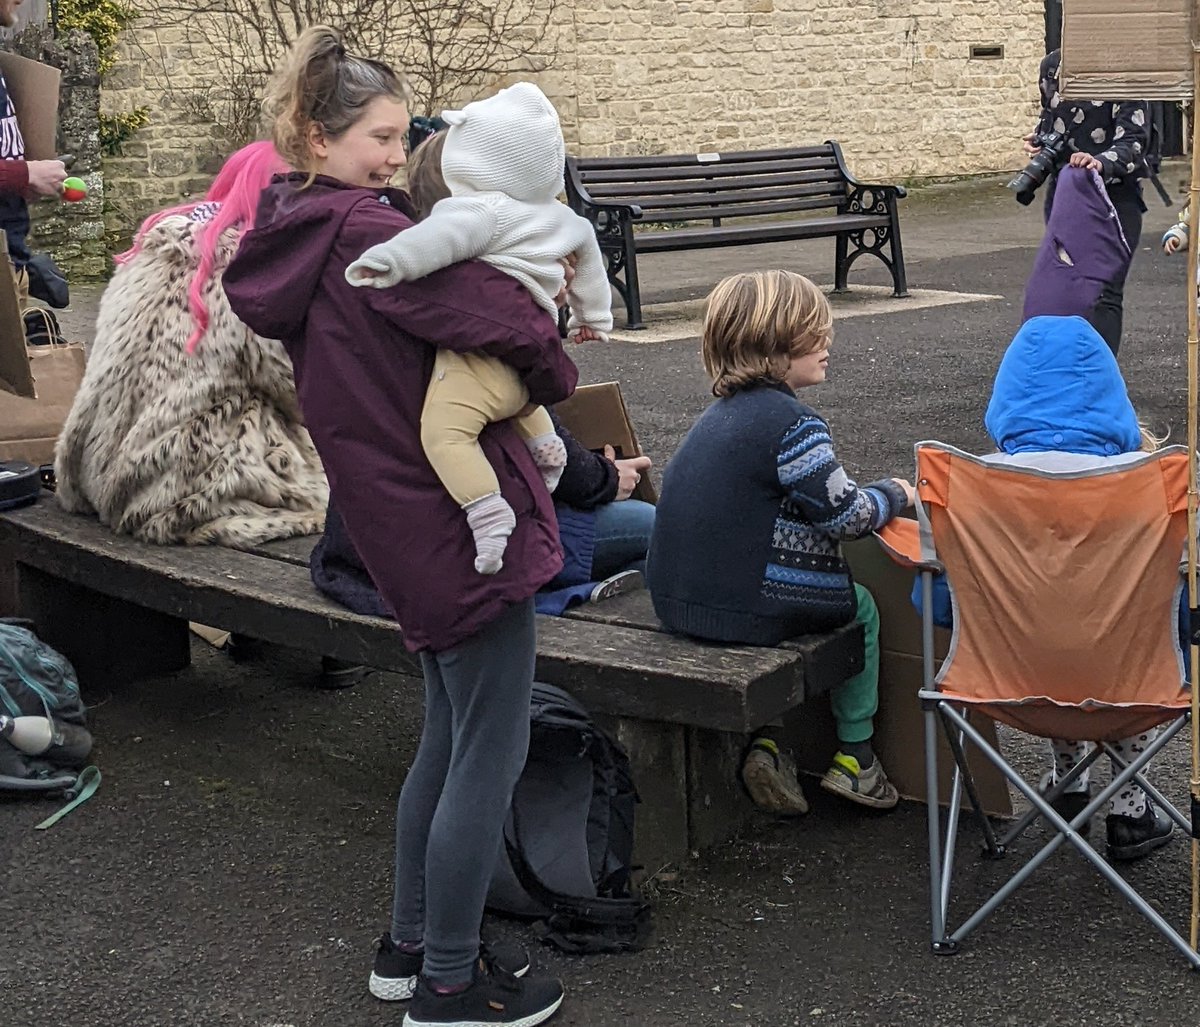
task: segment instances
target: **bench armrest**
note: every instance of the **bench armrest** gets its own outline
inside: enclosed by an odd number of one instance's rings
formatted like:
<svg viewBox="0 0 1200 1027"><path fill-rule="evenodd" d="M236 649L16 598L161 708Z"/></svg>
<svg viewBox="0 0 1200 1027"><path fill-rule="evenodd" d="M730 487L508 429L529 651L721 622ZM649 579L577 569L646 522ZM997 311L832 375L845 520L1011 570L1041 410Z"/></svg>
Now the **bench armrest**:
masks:
<svg viewBox="0 0 1200 1027"><path fill-rule="evenodd" d="M564 180L568 206L578 214L594 222L598 221L596 215L602 214L620 219L638 220L642 217L642 209L636 204L609 203L593 199L580 177L575 159L568 155L566 159Z"/></svg>
<svg viewBox="0 0 1200 1027"><path fill-rule="evenodd" d="M902 199L908 196L907 189L903 186L898 185L859 183L855 182L855 187L859 190L869 190L878 193L892 194L895 198Z"/></svg>

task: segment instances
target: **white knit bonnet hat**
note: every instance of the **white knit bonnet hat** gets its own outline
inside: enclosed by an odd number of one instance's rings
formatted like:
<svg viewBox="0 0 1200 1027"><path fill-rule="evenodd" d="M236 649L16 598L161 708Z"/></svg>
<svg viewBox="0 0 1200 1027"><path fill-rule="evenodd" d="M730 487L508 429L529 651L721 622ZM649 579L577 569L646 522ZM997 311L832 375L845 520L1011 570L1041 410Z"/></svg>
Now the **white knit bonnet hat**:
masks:
<svg viewBox="0 0 1200 1027"><path fill-rule="evenodd" d="M450 125L444 146L440 170L453 196L496 190L519 200L535 203L553 201L564 189L565 144L556 110L541 90L533 83L521 82L500 90L494 96L467 104L462 110L443 110L441 117Z"/></svg>

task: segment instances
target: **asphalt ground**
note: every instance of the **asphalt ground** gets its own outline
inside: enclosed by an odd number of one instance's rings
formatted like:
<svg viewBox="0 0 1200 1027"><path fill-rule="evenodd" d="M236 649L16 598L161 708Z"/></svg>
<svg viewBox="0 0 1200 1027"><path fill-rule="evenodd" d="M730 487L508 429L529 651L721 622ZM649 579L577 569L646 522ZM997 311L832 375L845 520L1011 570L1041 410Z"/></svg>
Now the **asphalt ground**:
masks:
<svg viewBox="0 0 1200 1027"><path fill-rule="evenodd" d="M279 648L240 664L196 639L193 666L180 674L90 695L103 787L96 797L47 832L32 829L54 807L42 802L0 804L0 1020L14 1024L115 1027L174 1024L315 1027L399 1024L403 1010L371 999L365 988L375 938L388 924L394 797L415 747L421 715L417 681L378 673L347 692L319 691L314 661ZM884 817L843 809L808 783L813 812L797 822L758 821L742 839L657 872L649 888L657 903L657 936L644 953L569 958L539 947L524 925L489 919L489 931L528 942L538 969L562 975L569 994L556 1023L584 1027L832 1024L927 1025L1193 1025L1200 1017L1200 977L1072 852L1060 851L952 958L929 953L925 810L911 803ZM911 471L913 441L933 437L979 452L987 447L981 419L995 367L1019 320L1022 288L1040 232L1038 214L1018 207L996 182L977 182L915 192L901 214L911 285L1001 296L999 300L847 319L838 325L829 381L806 397L830 419L840 457L860 479ZM1154 199L1127 290L1122 362L1135 405L1156 430L1182 442L1186 423L1184 259L1164 257L1154 244L1172 216ZM708 398L694 339L652 344L591 344L573 350L585 381L620 380L644 447L662 466ZM665 255L641 263L649 300L695 298L731 270L788 265L826 283L832 279L832 239L814 243ZM1180 840L1123 872L1173 923L1186 926L1190 893L1190 847ZM957 915L971 911L1046 836L1037 828L1001 863L982 862L970 834L960 847ZM1157 762L1153 777L1173 798L1185 798L1188 752L1178 741ZM86 334L97 290L77 289L76 307L63 319L77 338ZM1038 766L1038 744L1018 737L1010 747L1031 770ZM855 267L851 282L887 283L865 260Z"/></svg>

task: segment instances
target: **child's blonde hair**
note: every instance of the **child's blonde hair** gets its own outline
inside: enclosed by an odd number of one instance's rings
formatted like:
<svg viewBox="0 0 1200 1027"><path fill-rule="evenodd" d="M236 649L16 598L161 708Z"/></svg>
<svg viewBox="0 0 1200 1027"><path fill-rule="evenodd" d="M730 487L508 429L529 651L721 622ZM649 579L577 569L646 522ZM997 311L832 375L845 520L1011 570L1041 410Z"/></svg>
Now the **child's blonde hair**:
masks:
<svg viewBox="0 0 1200 1027"><path fill-rule="evenodd" d="M383 63L347 53L339 33L329 26L312 26L301 33L270 83L263 109L272 122L273 141L280 156L294 168L312 172L313 162L309 144L309 132L312 125L317 124L325 135L335 138L347 131L359 118L368 104L381 95L406 104L411 101L412 92L405 79Z"/></svg>
<svg viewBox="0 0 1200 1027"><path fill-rule="evenodd" d="M790 358L804 355L827 345L832 337L832 314L826 295L807 277L785 270L771 270L731 275L720 282L708 296L701 337L703 363L712 380L712 391L715 396L727 396L752 383L764 380L781 381Z"/></svg>
<svg viewBox="0 0 1200 1027"><path fill-rule="evenodd" d="M1155 435L1149 426L1139 418L1138 425L1141 438L1141 442L1140 451L1148 453L1156 452L1167 440L1170 435L1165 435L1160 437Z"/></svg>
<svg viewBox="0 0 1200 1027"><path fill-rule="evenodd" d="M419 217L426 218L437 202L452 195L441 171L441 160L447 132L442 130L424 140L410 155L406 168L407 190Z"/></svg>

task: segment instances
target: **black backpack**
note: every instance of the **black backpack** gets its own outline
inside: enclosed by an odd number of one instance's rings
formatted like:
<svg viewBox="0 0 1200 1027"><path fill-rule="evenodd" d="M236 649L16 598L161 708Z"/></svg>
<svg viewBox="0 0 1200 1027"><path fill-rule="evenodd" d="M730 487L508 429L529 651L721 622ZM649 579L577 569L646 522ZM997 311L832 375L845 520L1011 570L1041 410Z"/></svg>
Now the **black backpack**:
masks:
<svg viewBox="0 0 1200 1027"><path fill-rule="evenodd" d="M60 796L68 800L69 806L37 827L47 827L96 791L100 776L96 768L87 766L92 744L76 674L68 660L33 634L31 622L0 617L0 718L45 717L51 721L51 745L36 756L17 748L8 737L0 736L0 796Z"/></svg>
<svg viewBox="0 0 1200 1027"><path fill-rule="evenodd" d="M531 734L528 759L515 790L497 868L489 889L488 906L494 911L537 919L540 939L570 953L635 951L645 946L651 927L649 904L633 893L631 883L635 804L639 801L632 781L628 757L622 747L592 721L585 709L564 690L535 682L531 704Z"/></svg>

